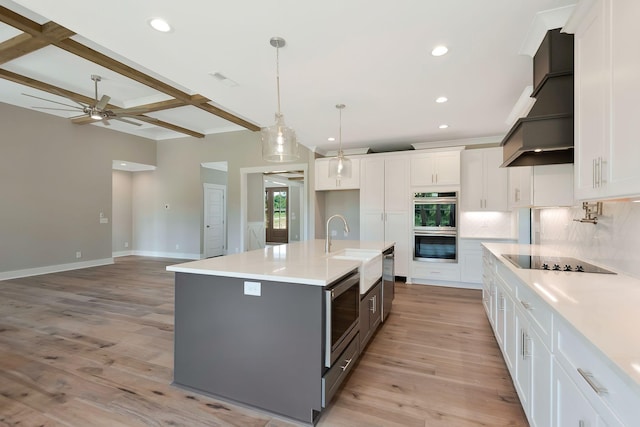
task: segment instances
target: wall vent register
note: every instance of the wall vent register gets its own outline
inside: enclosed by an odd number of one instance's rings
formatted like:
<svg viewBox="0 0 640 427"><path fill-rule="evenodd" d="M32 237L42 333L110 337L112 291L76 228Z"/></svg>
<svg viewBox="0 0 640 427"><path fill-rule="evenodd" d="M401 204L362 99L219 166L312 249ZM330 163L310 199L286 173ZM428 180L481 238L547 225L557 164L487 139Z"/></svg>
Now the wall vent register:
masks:
<svg viewBox="0 0 640 427"><path fill-rule="evenodd" d="M508 260L518 268L557 271L588 273L617 274L613 272L574 258L566 257L536 256L508 254L501 255Z"/></svg>

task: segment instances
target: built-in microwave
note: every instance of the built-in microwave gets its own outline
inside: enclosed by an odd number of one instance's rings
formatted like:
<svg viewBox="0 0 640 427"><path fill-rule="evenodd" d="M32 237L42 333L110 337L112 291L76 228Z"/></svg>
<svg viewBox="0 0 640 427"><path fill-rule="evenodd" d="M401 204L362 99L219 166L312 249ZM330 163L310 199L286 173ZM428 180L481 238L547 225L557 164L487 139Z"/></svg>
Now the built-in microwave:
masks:
<svg viewBox="0 0 640 427"><path fill-rule="evenodd" d="M413 203L414 209L414 230L456 230L457 226L457 192L428 192L414 193Z"/></svg>
<svg viewBox="0 0 640 427"><path fill-rule="evenodd" d="M325 290L326 324L325 366L330 368L340 355L350 343L357 334L359 330L360 285L360 274L356 270L342 278L333 286Z"/></svg>
<svg viewBox="0 0 640 427"><path fill-rule="evenodd" d="M414 230L414 255L413 259L416 261L441 262L457 262L457 232L454 230L446 230L424 231Z"/></svg>

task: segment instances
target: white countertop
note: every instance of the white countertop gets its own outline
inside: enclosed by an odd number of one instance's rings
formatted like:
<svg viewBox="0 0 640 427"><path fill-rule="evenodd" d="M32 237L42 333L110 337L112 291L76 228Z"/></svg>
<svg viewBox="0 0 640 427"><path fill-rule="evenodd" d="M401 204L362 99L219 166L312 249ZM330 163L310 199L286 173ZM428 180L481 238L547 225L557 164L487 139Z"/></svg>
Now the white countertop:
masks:
<svg viewBox="0 0 640 427"><path fill-rule="evenodd" d="M330 255L324 252L325 239L298 242L219 257L206 259L168 266L166 270L176 272L264 280L324 286L338 279L345 274L361 265L360 261L354 260L332 259L331 256L346 248L377 250L383 251L393 246L395 242L356 241L346 240L333 240Z"/></svg>
<svg viewBox="0 0 640 427"><path fill-rule="evenodd" d="M619 273L615 275L556 271L532 270L518 268L500 255L507 254L562 256L560 252L547 250L544 246L501 243L482 243L490 251L539 296L551 306L554 311L569 323L608 358L613 369L627 375L631 386L640 392L640 305L640 280ZM585 259L583 260L612 271L610 267L597 264Z"/></svg>

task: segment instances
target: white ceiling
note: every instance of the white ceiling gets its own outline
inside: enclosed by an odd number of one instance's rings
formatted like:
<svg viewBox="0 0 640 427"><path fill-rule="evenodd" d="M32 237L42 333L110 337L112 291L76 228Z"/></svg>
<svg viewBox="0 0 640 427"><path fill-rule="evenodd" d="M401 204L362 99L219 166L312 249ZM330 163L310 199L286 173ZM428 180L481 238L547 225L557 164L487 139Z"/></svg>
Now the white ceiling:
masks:
<svg viewBox="0 0 640 427"><path fill-rule="evenodd" d="M334 104L344 103L342 140L345 148L369 147L379 151L406 148L412 143L504 135L511 125L506 120L524 88L532 83L532 57L520 53L538 12L572 5L576 0L325 0L225 1L165 0L143 1L112 0L107 4L69 0L0 0L1 5L41 23L51 20L77 33L73 38L191 94L201 94L220 107L259 126L271 125L276 107L275 50L268 42L273 35L285 38L288 45L280 50L282 108L287 124L295 129L302 144L322 152L338 148L326 139L337 134L339 116ZM92 73L103 77L98 90L111 96L113 105L129 107L170 98L152 89L54 47L48 47L4 64L2 68L93 97ZM153 117L207 134L243 128L190 106L147 114ZM20 95L24 92L69 104L68 100L0 79L0 101L25 107L53 105ZM176 138L185 135L145 123L139 127L113 121L110 128L154 139ZM163 17L174 27L170 33L156 33L147 23L151 17ZM0 22L0 43L20 33ZM441 58L430 55L433 46L447 44L450 52ZM217 71L239 84L231 88L210 75ZM450 101L439 105L434 100L445 95ZM74 113L50 111L68 117ZM438 129L443 122L450 126L446 129Z"/></svg>

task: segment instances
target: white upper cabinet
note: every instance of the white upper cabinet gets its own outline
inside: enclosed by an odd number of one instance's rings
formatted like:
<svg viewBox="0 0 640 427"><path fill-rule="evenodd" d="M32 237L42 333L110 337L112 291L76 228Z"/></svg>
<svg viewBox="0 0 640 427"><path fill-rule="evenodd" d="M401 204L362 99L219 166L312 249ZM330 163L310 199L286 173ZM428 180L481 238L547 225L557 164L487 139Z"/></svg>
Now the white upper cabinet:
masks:
<svg viewBox="0 0 640 427"><path fill-rule="evenodd" d="M543 165L523 167L509 167L509 209L524 207L541 207L574 206L574 200L574 164L558 164L556 165Z"/></svg>
<svg viewBox="0 0 640 427"><path fill-rule="evenodd" d="M460 185L460 151L440 151L426 153L414 154L411 159L411 186L431 186L454 185Z"/></svg>
<svg viewBox="0 0 640 427"><path fill-rule="evenodd" d="M508 172L506 168L499 168L503 160L502 147L466 150L461 153L461 203L462 211L506 211L508 207L507 194Z"/></svg>
<svg viewBox="0 0 640 427"><path fill-rule="evenodd" d="M360 159L349 157L352 165L352 176L348 178L337 179L329 177L329 164L330 158L315 159L315 191L330 190L339 190L360 189Z"/></svg>
<svg viewBox="0 0 640 427"><path fill-rule="evenodd" d="M640 105L637 101L637 95L640 91L640 51L635 44L637 38L636 21L640 13L640 3L636 0L593 0L579 5L577 12L581 17L575 27L575 163L575 194L577 200L602 199L640 195L640 168L636 165L640 155L640 143L637 136L637 119L640 115Z"/></svg>

